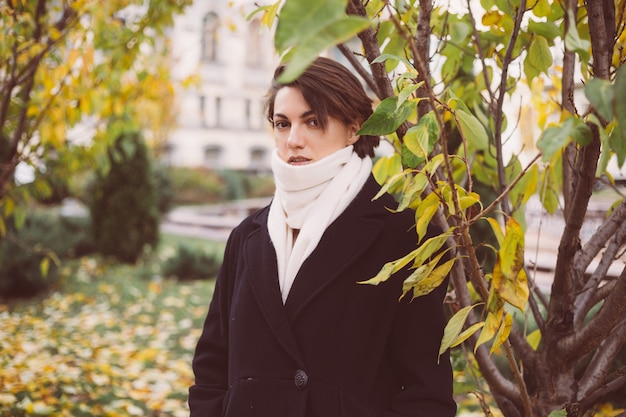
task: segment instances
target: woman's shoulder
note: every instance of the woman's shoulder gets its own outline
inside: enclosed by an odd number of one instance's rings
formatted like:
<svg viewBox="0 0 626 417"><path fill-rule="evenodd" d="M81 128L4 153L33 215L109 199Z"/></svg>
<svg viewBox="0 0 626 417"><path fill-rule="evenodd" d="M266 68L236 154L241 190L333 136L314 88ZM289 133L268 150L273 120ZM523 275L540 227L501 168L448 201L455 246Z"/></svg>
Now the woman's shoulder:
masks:
<svg viewBox="0 0 626 417"><path fill-rule="evenodd" d="M242 220L231 232L229 240L232 240L239 237L247 235L258 228L267 223L268 212L271 203L254 211Z"/></svg>

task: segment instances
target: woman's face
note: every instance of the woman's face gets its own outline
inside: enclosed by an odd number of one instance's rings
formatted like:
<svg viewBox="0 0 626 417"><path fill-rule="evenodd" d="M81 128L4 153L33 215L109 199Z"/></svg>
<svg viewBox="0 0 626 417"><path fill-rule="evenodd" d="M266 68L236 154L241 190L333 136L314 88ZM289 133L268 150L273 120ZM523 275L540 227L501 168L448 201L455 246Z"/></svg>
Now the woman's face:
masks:
<svg viewBox="0 0 626 417"><path fill-rule="evenodd" d="M305 100L300 90L294 87L283 87L277 93L275 98L273 119L274 125L274 135L279 156L286 162L292 165L305 165L319 160L343 148L356 142L359 136L353 136L358 129L358 125L348 126L329 115L326 130L321 129L317 116Z"/></svg>

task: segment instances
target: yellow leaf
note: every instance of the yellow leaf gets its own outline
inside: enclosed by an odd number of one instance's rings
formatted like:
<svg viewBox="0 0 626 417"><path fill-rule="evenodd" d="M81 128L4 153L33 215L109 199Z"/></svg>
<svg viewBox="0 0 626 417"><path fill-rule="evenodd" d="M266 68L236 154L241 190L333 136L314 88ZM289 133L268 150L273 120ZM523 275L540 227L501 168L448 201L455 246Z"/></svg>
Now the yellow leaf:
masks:
<svg viewBox="0 0 626 417"><path fill-rule="evenodd" d="M491 226L499 245L501 245L503 240L504 240L504 235L501 228L500 223L494 218L489 217L485 219L489 222Z"/></svg>
<svg viewBox="0 0 626 417"><path fill-rule="evenodd" d="M68 51L68 56L67 60L68 66L72 67L76 61L79 57L80 56L80 52L76 49L72 49Z"/></svg>
<svg viewBox="0 0 626 417"><path fill-rule="evenodd" d="M419 250L419 248L401 258L397 260L388 262L383 266L376 276L365 281L357 282L361 284L377 285L388 280L391 276L393 274L408 264L416 255Z"/></svg>
<svg viewBox="0 0 626 417"><path fill-rule="evenodd" d="M394 154L388 157L382 157L377 161L372 170L372 172L378 184L384 184L392 177L402 172L401 156L395 152Z"/></svg>
<svg viewBox="0 0 626 417"><path fill-rule="evenodd" d="M458 338L470 312L473 308L482 304L477 304L465 307L456 312L448 322L445 327L439 351L439 355L443 354Z"/></svg>
<svg viewBox="0 0 626 417"><path fill-rule="evenodd" d="M426 234L427 228L437 211L439 207L439 200L435 193L431 193L424 199L418 205L415 210L416 230L418 237L418 241L421 241Z"/></svg>
<svg viewBox="0 0 626 417"><path fill-rule="evenodd" d="M474 324L461 333L457 338L452 344L451 347L455 347L461 344L479 330L484 327L485 322L479 322Z"/></svg>
<svg viewBox="0 0 626 417"><path fill-rule="evenodd" d="M448 260L444 264L437 266L445 252L441 252L434 258L426 264L418 267L403 283L403 292L401 298L403 298L409 291L413 290L413 294L412 299L429 293L440 285L444 280L455 262L455 259Z"/></svg>
<svg viewBox="0 0 626 417"><path fill-rule="evenodd" d="M502 20L502 16L500 12L495 10L489 12L484 15L483 14L482 23L483 25L488 26L497 25Z"/></svg>
<svg viewBox="0 0 626 417"><path fill-rule="evenodd" d="M264 13L262 18L262 22L266 27L271 28L277 15L278 11L280 5L282 0L278 0L273 4L266 9Z"/></svg>
<svg viewBox="0 0 626 417"><path fill-rule="evenodd" d="M498 330L500 326L500 319L490 312L488 312L487 318L485 322L485 326L483 328L476 344L474 348L475 353L479 346L485 343L493 338Z"/></svg>
<svg viewBox="0 0 626 417"><path fill-rule="evenodd" d="M524 311L529 294L528 284L526 275L523 269L524 263L524 236L523 231L519 223L514 218L508 218L506 224L506 234L499 250L493 272L493 282L498 295L508 302L522 311Z"/></svg>
<svg viewBox="0 0 626 417"><path fill-rule="evenodd" d="M44 257L41 261L40 265L40 269L42 277L46 278L48 274L49 270L49 266L50 258L46 257Z"/></svg>
<svg viewBox="0 0 626 417"><path fill-rule="evenodd" d="M512 326L512 315L505 311L504 319L501 323L497 333L493 344L490 350L490 354L497 350L507 339L510 333Z"/></svg>
<svg viewBox="0 0 626 417"><path fill-rule="evenodd" d="M527 341L533 350L537 350L538 347L541 340L541 333L540 329L536 329L536 330L530 333L526 338Z"/></svg>

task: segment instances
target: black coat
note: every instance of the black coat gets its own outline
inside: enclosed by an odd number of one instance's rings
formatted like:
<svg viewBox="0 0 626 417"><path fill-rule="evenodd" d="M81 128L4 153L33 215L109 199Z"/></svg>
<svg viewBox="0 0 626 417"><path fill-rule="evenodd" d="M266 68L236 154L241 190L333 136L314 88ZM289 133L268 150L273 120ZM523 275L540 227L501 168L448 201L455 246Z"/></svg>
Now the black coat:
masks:
<svg viewBox="0 0 626 417"><path fill-rule="evenodd" d="M372 201L380 187L371 176L353 202L327 229L314 252L303 263L284 306L279 288L275 252L267 230L268 206L242 222L232 233L227 244L223 265L216 282L215 291L193 361L195 385L190 388L189 401L192 417L376 417L406 416L450 417L455 415L456 407L452 397L452 375L448 354L442 355L438 364L438 351L445 322L442 305L444 286L409 303L410 295L399 302L403 277L398 275L378 286L356 284L376 275L384 263L407 254L416 247L413 211L391 214L387 208L396 205L391 195Z"/></svg>

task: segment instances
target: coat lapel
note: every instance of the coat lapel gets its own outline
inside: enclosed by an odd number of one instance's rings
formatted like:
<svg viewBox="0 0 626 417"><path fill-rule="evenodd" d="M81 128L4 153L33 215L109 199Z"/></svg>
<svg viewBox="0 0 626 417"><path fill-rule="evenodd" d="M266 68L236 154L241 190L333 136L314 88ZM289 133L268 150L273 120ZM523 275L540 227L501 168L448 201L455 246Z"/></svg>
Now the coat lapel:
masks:
<svg viewBox="0 0 626 417"><path fill-rule="evenodd" d="M322 237L317 247L305 261L299 271L289 294L285 305L289 319L293 321L302 310L321 292L341 274L351 267L359 256L375 242L382 228L382 223L379 219L381 210L385 210L384 205L381 201L370 201L380 187L371 176L353 202L328 228ZM355 277L355 281L364 280L372 277Z"/></svg>
<svg viewBox="0 0 626 417"><path fill-rule="evenodd" d="M244 247L244 251L247 268L246 274L256 301L259 306L266 321L275 337L292 358L303 367L303 362L290 326L282 300L278 283L276 254L267 229L267 214L268 210L264 210L254 221L258 228L248 236Z"/></svg>

